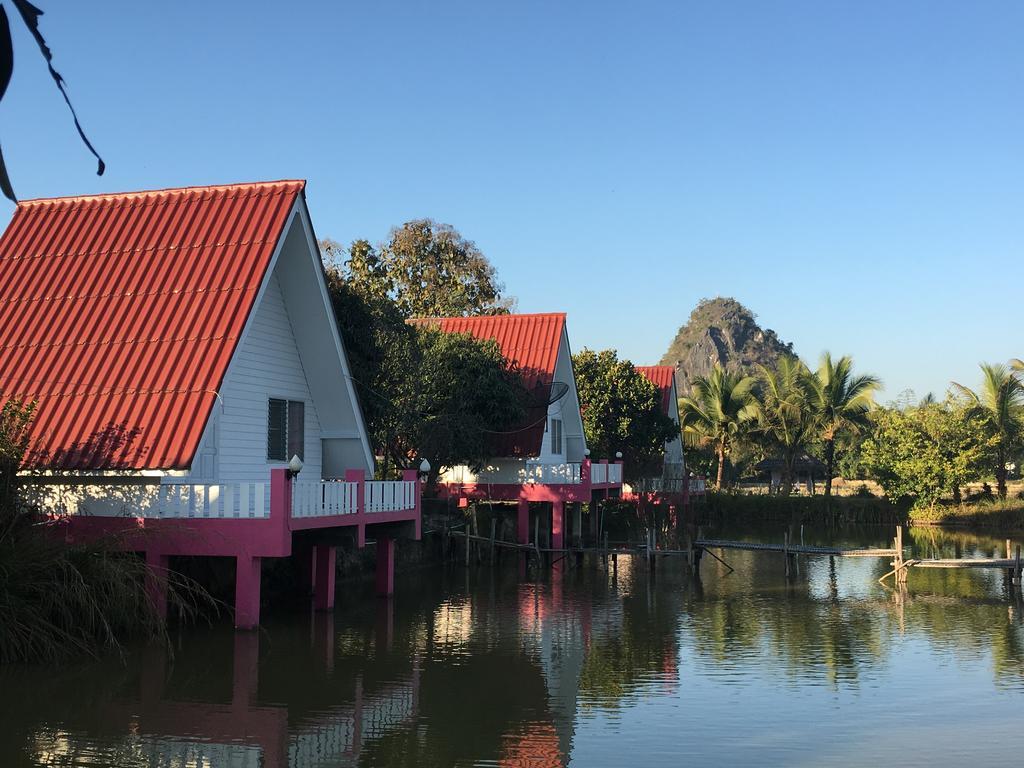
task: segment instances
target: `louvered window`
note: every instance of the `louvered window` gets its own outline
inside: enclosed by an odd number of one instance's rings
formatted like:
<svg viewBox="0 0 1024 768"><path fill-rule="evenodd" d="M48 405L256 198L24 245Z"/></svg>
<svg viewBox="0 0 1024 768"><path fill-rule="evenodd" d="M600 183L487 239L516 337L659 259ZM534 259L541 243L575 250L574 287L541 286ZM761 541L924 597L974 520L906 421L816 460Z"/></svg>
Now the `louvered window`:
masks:
<svg viewBox="0 0 1024 768"><path fill-rule="evenodd" d="M268 404L267 456L270 461L288 461L293 455L298 455L300 459L304 459L304 402L270 398Z"/></svg>

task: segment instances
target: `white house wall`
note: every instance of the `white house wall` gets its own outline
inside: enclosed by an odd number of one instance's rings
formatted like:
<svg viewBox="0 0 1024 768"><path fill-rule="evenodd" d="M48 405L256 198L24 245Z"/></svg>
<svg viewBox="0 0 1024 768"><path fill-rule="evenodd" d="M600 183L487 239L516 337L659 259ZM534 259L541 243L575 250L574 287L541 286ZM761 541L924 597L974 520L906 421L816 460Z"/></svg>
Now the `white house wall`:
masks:
<svg viewBox="0 0 1024 768"><path fill-rule="evenodd" d="M271 468L284 466L286 462L271 462L267 458L268 401L271 397L305 402L304 449L304 476L320 479L321 473L321 432L317 409L309 390L278 278L275 270L254 313L249 330L229 365L207 433L217 433L216 472L221 482L250 481L266 481ZM208 446L202 444L196 457L201 457ZM193 477L198 478L200 467L194 466Z"/></svg>
<svg viewBox="0 0 1024 768"><path fill-rule="evenodd" d="M537 461L544 464L569 462L578 463L583 460L586 447L577 389L572 366L571 353L566 332L563 330L555 366L554 383L562 382L569 385L569 389L563 397L549 405L543 441ZM551 441L549 431L552 418L561 419L563 424L563 453L553 454L551 450Z"/></svg>

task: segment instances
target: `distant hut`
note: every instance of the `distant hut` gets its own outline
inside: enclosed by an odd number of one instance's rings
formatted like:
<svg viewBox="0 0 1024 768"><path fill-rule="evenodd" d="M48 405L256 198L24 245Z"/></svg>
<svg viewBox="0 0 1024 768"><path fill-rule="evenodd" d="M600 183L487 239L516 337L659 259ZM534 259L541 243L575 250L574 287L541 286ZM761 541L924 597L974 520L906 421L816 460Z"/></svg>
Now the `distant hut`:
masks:
<svg viewBox="0 0 1024 768"><path fill-rule="evenodd" d="M823 462L807 454L801 454L794 463L793 482L795 488L803 486L809 494L814 494L816 481L824 480L827 467ZM782 479L784 464L783 459L773 458L763 460L755 465L755 469L761 482L769 482L770 489L774 492L782 485Z"/></svg>

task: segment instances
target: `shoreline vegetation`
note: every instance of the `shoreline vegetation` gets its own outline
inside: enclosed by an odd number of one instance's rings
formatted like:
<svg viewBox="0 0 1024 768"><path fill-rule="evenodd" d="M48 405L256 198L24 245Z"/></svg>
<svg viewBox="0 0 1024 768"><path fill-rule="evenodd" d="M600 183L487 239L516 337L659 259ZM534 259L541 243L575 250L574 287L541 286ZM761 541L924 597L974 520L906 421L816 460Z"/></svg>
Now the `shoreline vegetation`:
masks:
<svg viewBox="0 0 1024 768"><path fill-rule="evenodd" d="M975 529L987 532L1024 530L1024 499L986 499L956 504L937 504L925 507L894 503L883 497L867 495L831 496L789 496L708 491L704 506L697 511L698 517L713 520L728 519L754 522L769 521L787 521L793 523L806 523L928 526Z"/></svg>
<svg viewBox="0 0 1024 768"><path fill-rule="evenodd" d="M166 579L168 604L172 614L187 622L217 610L217 603L197 582L172 570L155 574L138 555L119 551L116 540L68 544L62 534L60 520L44 521L18 497L17 469L25 452L27 427L33 417L33 407L9 399L0 409L0 664L57 662L79 657L98 657L109 652L122 653L128 641L158 638L170 647L166 615L152 597L149 582L152 577Z"/></svg>

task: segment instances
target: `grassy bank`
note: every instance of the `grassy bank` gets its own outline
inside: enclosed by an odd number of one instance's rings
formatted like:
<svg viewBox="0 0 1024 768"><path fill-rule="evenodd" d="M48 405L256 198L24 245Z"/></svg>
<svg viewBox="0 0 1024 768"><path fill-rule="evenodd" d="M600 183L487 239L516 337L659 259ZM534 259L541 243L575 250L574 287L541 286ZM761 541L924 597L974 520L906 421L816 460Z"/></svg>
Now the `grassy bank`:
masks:
<svg viewBox="0 0 1024 768"><path fill-rule="evenodd" d="M710 519L768 520L794 522L826 522L838 524L899 524L957 526L983 529L1024 530L1024 500L1017 499L977 501L960 505L938 505L928 508L911 508L894 505L884 498L867 496L851 496L837 497L827 500L822 496L794 496L790 497L709 492L703 513Z"/></svg>
<svg viewBox="0 0 1024 768"><path fill-rule="evenodd" d="M1004 530L1024 530L1024 500L1018 499L981 501L960 505L939 505L934 507L911 510L911 519L914 525L964 526L974 528L996 528Z"/></svg>
<svg viewBox="0 0 1024 768"><path fill-rule="evenodd" d="M894 525L907 523L907 511L892 504L886 499L877 497L844 496L827 499L823 496L788 496L750 495L722 492L709 492L701 514L711 519L786 521L792 523L826 522L836 524L877 524Z"/></svg>

